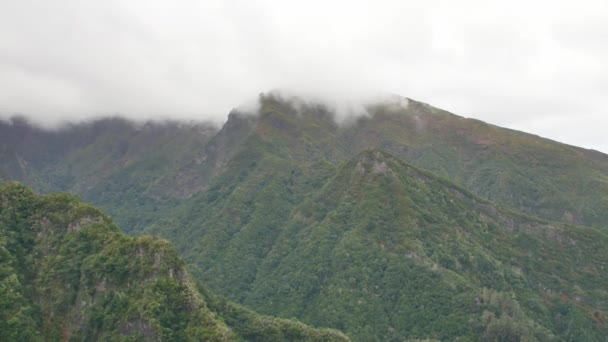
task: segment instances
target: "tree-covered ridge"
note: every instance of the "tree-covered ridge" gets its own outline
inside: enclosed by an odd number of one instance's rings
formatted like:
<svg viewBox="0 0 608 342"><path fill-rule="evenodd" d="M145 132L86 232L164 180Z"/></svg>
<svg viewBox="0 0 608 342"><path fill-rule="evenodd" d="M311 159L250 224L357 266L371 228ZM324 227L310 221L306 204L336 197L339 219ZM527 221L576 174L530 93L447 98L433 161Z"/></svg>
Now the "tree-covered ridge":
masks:
<svg viewBox="0 0 608 342"><path fill-rule="evenodd" d="M413 100L408 100L407 105L397 108L389 104L378 104L370 108L371 116L360 118L356 125L349 126L340 137L340 143L349 147L352 153L357 153L365 149L380 148L411 164L449 179L481 197L522 212L554 221L607 228L608 222L608 155L599 152L571 146L526 133L498 127L478 120L465 118Z"/></svg>
<svg viewBox="0 0 608 342"><path fill-rule="evenodd" d="M191 196L208 191L238 154L252 153L250 160L256 159L260 150L271 151L303 168L312 161L321 160L335 165L368 149L380 148L411 164L451 180L481 197L525 213L551 220L603 228L608 226L608 156L602 153L570 146L536 136L495 126L476 120L464 118L416 101L399 97L388 98L368 106L363 115L342 124L335 123L335 113L328 107L296 98L283 98L273 93L260 96L260 111L254 115L233 111L221 130L204 124L156 123L137 124L116 118L72 125L56 131L43 130L18 119L0 124L0 179L19 180L42 192L69 191L107 210L128 232L139 233L184 203L189 204Z"/></svg>
<svg viewBox="0 0 608 342"><path fill-rule="evenodd" d="M37 196L28 188L18 183L8 183L0 187L0 329L4 340L87 340L137 340L158 341L165 340L218 341L348 341L345 336L336 331L313 329L301 323L258 315L237 305L221 300L210 294L202 296L186 269L184 263L167 241L147 236L132 238L123 234L104 213L68 194ZM207 303L207 299L213 299L213 307Z"/></svg>
<svg viewBox="0 0 608 342"><path fill-rule="evenodd" d="M46 130L30 124L22 119L16 118L9 124L0 121L0 179L4 173L6 179L23 182L41 193L59 192L64 191L77 194L87 201L100 205L114 216L115 220L125 229L132 230L142 228L159 217L164 209L177 205L182 198L205 187L205 178L189 174L189 165L198 165L205 158L203 148L218 130L206 124L186 124L171 122L139 124L118 118L104 118L92 122L69 125L57 130Z"/></svg>
<svg viewBox="0 0 608 342"><path fill-rule="evenodd" d="M28 134L17 134L11 125L0 123L0 179L23 178L27 183L75 192L107 210L134 235L149 233L170 239L185 259L192 274L210 289L257 311L343 329L356 340L449 339L490 340L515 336L521 339L572 339L601 340L606 334L606 232L608 217L608 156L457 116L418 102L401 98L370 106L366 115L345 124L336 124L331 109L299 100L263 95L257 116L233 112L221 130L204 133L187 126L151 124L138 131L122 121L107 120L74 126L48 140L43 130L23 128ZM40 158L49 150L53 158ZM597 229L574 226L588 224Z"/></svg>
<svg viewBox="0 0 608 342"><path fill-rule="evenodd" d="M383 151L373 149L336 167L318 162L300 171L274 154L264 156L237 173L228 173L206 194L194 197L194 205L184 212L179 230L166 230L159 226L157 231L174 240L199 277L212 289L261 312L286 317L296 317L310 324L326 324L344 331L356 341L400 341L407 338L463 339L492 341L501 338L564 340L582 336L591 341L601 341L608 328L606 299L608 279L603 271L608 265L608 236L597 229L552 223L499 208L452 183L409 165Z"/></svg>

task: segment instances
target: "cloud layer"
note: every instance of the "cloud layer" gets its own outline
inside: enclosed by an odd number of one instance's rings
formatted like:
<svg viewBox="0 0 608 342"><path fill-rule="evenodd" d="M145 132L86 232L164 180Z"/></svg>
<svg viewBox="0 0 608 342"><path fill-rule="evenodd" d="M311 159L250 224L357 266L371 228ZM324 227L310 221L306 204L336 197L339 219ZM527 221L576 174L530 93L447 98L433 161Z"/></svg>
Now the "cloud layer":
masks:
<svg viewBox="0 0 608 342"><path fill-rule="evenodd" d="M608 62L608 3L604 1L420 1L247 1L243 0L169 1L133 1L22 0L1 2L0 7L0 113L5 116L21 112L45 124L118 113L136 119L159 118L205 119L222 122L231 108L255 98L259 92L279 88L332 101L348 101L378 92L391 92L423 101L459 114L534 133L572 144L608 151L605 129L608 125Z"/></svg>

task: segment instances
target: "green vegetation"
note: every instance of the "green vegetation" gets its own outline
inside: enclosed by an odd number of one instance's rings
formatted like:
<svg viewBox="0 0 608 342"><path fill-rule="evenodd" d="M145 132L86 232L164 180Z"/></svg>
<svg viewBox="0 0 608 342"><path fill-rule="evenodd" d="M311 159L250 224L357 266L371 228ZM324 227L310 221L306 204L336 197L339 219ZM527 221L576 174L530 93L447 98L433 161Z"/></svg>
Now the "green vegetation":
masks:
<svg viewBox="0 0 608 342"><path fill-rule="evenodd" d="M257 316L244 307L270 315L296 319L304 323L340 329L357 341L450 340L576 340L603 341L608 333L608 278L605 271L608 266L608 156L460 117L411 100L388 101L368 107L369 115L343 125L335 124L331 111L320 105L263 94L258 116L233 112L220 131L202 125L148 124L139 127L115 118L73 126L59 132L47 132L20 122L0 125L0 178L21 180L44 192L59 190L74 192L108 211L132 235L152 234L171 240L196 280L236 304L204 294L206 306L225 322L234 334L254 340L269 336L289 340L297 323ZM19 310L40 310L26 300ZM20 305L19 292L14 292L10 305ZM7 279L7 288L20 284ZM94 267L107 265L102 259Z"/></svg>
<svg viewBox="0 0 608 342"><path fill-rule="evenodd" d="M244 175L222 178L217 188L197 197L190 211L185 212L178 231L162 230L162 222L156 228L183 248L182 252L200 279L212 289L261 312L284 317L296 317L306 323L328 325L346 332L357 341L400 341L410 338L485 340L557 340L586 335L588 340L602 340L608 327L605 319L608 277L602 271L608 264L608 236L596 229L551 223L495 207L458 186L406 164L387 153L377 150L364 153L336 168L314 164L299 178L273 154L264 158ZM297 198L301 188L314 195L307 198Z"/></svg>
<svg viewBox="0 0 608 342"><path fill-rule="evenodd" d="M276 153L277 157L290 160L296 171L301 170L314 160L321 160L335 165L363 151L378 148L391 153L400 159L448 179L481 197L522 212L554 221L604 228L608 225L608 155L562 144L532 135L498 127L476 120L464 118L418 102L401 98L389 99L367 107L368 115L343 125L337 125L330 110L322 105L306 103L298 99L284 99L272 94L260 96L261 110L258 116L232 112L221 130L204 124L156 123L137 124L115 118L69 126L57 131L47 131L30 125L22 119L14 119L12 123L0 122L0 178L22 181L41 192L69 191L107 210L129 233L138 234L171 211L190 203L189 198L214 186L215 179L223 174L236 156L251 152L250 162L254 162L260 151Z"/></svg>
<svg viewBox="0 0 608 342"><path fill-rule="evenodd" d="M67 340L83 341L104 340L123 341L158 340L181 341L347 341L345 336L334 330L317 330L298 322L258 315L253 312L209 294L202 296L190 276L182 260L167 241L147 236L136 238L127 237L98 209L82 203L76 197L66 194L36 196L29 188L17 183L8 183L0 187L0 331L6 341ZM213 298L213 309L207 304L206 297Z"/></svg>
<svg viewBox="0 0 608 342"><path fill-rule="evenodd" d="M449 179L481 197L502 205L536 216L555 221L604 228L608 227L608 167L608 155L567 145L525 133L502 128L476 120L464 118L410 99L407 107L397 108L388 104L378 104L370 109L374 116L361 118L356 124L346 128L339 138L341 144L349 147L349 151L356 154L365 149L381 148L414 165Z"/></svg>

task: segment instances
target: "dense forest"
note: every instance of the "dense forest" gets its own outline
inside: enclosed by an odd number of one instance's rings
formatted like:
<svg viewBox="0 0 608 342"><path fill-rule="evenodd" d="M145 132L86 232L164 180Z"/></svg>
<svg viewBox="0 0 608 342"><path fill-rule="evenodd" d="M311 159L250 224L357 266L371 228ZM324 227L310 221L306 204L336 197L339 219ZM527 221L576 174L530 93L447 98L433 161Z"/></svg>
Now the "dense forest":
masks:
<svg viewBox="0 0 608 342"><path fill-rule="evenodd" d="M9 183L0 187L0 330L4 341L90 341L95 340L146 341L349 341L338 331L314 329L299 322L259 315L252 311L213 295L192 279L182 260L168 241L148 236L134 238L126 236L102 211L80 201L68 193L36 196L29 188L17 183Z"/></svg>
<svg viewBox="0 0 608 342"><path fill-rule="evenodd" d="M167 247L181 266L168 267L188 274L188 284L204 283L193 292L233 335L247 338L240 318L249 317L249 322L278 321L272 340L288 339L282 324L301 327L310 334L320 333L302 324L337 328L356 341L398 341L420 339L475 341L562 340L603 341L608 333L608 155L461 117L410 99L396 97L368 106L366 115L347 122L337 122L332 110L323 105L270 94L260 96L260 110L256 113L233 111L221 129L202 123L190 125L175 122L135 124L119 118L103 119L48 131L17 118L0 124L0 178L24 182L42 193L69 191L106 210L130 238L114 228L113 238L136 245L145 241ZM121 326L136 316L126 316L107 326L91 333L123 333ZM266 315L298 319L303 324L254 314L251 309ZM89 290L104 278L97 277L79 288ZM183 320L181 334L189 334L190 318ZM167 242L148 235L163 237L174 245L177 255ZM140 301L138 292L132 292L133 303ZM330 336L341 336L336 332L322 331ZM102 257L99 266L109 267Z"/></svg>

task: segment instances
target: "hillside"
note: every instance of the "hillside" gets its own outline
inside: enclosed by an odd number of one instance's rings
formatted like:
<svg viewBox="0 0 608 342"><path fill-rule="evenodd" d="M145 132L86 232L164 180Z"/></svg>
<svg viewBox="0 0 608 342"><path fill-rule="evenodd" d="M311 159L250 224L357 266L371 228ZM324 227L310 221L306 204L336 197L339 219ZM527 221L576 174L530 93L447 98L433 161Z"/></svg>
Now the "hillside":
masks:
<svg viewBox="0 0 608 342"><path fill-rule="evenodd" d="M151 123L141 126L119 120L105 120L68 127L69 134L48 132L24 123L28 134L14 133L15 123L1 124L2 131L14 136L0 135L4 179L21 179L42 189L70 190L104 208L134 235L146 233L170 239L194 276L212 291L263 313L298 319L308 324L330 326L346 332L356 341L400 341L407 338L486 340L506 339L569 340L579 337L598 342L607 334L606 304L608 241L608 156L455 115L405 98L389 98L367 108L367 114L346 123L336 123L333 111L325 106L263 94L259 114L232 112L221 130L184 125ZM53 152L46 133L60 139L101 124L104 129L45 161L40 155ZM126 153L112 153L114 141L122 141ZM36 148L27 149L23 142L37 141ZM147 137L144 144L137 145L139 135Z"/></svg>
<svg viewBox="0 0 608 342"><path fill-rule="evenodd" d="M61 340L126 340L257 341L348 341L344 335L332 330L317 330L296 322L258 315L251 311L212 295L206 290L201 294L181 259L167 241L147 236L136 238L127 237L100 210L79 201L76 197L66 194L37 196L28 188L17 183L9 183L0 187L0 329L3 339L12 341Z"/></svg>
<svg viewBox="0 0 608 342"><path fill-rule="evenodd" d="M1 167L6 179L22 181L42 193L65 191L78 194L85 200L101 206L112 214L120 225L132 230L144 227L155 220L163 208L172 207L184 196L175 189L193 189L197 191L205 187L204 182L197 180L197 184L166 184L165 178L177 177L179 168L185 165L199 163L202 149L218 130L206 124L184 124L173 122L137 124L120 118L108 118L86 123L68 125L60 129L48 130L31 125L23 119L17 118L10 125L0 124L0 158L10 161ZM131 203L127 209L120 203Z"/></svg>
<svg viewBox="0 0 608 342"><path fill-rule="evenodd" d="M443 179L415 168L382 151L377 150L363 153L335 168L325 165L289 172L289 165L269 155L235 179L226 178L208 192L195 198L193 205L173 231L160 228L156 232L174 240L198 277L205 280L211 288L264 313L297 318L312 324L327 324L346 332L357 341L398 341L408 338L432 338L450 340L457 338L494 340L499 336L556 340L584 336L591 341L601 341L608 327L606 300L608 279L603 271L608 264L608 236L597 229L552 223L500 208ZM308 187L313 195L303 199L295 195Z"/></svg>
<svg viewBox="0 0 608 342"><path fill-rule="evenodd" d="M521 132L505 129L476 120L464 118L413 100L392 96L367 107L367 114L343 124L336 124L332 110L323 105L270 94L260 96L261 109L256 115L234 111L220 130L205 124L156 123L136 124L120 119L103 119L88 123L75 124L53 131L37 128L20 119L0 123L0 178L23 181L41 192L70 191L107 210L118 222L134 233L142 231L167 211L179 207L197 193L207 191L238 154L250 154L253 161L259 153L271 151L303 168L312 161L323 161L334 165L365 150L377 148L390 152L400 159L448 179L481 197L525 213L555 221L603 228L608 227L608 163L608 155L567 145Z"/></svg>
<svg viewBox="0 0 608 342"><path fill-rule="evenodd" d="M369 108L373 116L360 118L356 125L349 127L340 136L341 145L347 145L353 154L365 149L381 148L414 165L449 179L481 197L526 213L552 220L604 228L608 226L608 156L599 152L570 146L529 134L499 127L477 120L464 118L419 102L408 100L407 105L399 107L388 104L380 104Z"/></svg>

